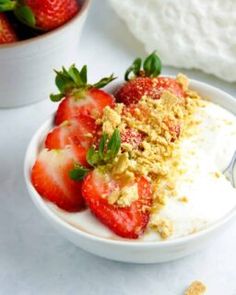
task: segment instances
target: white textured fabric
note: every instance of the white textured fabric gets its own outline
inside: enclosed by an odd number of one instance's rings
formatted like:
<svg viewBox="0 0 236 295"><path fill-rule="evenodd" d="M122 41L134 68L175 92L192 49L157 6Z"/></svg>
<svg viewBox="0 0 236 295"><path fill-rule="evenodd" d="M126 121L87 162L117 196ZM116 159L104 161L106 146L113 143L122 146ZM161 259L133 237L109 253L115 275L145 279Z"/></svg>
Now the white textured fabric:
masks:
<svg viewBox="0 0 236 295"><path fill-rule="evenodd" d="M136 38L143 42L147 51L150 52L156 48L165 65L187 68L195 68L214 75L227 81L236 81L236 0L206 0L202 1L198 0L129 0L122 1L118 0L109 0L115 10L118 14L126 23L131 32L136 36Z"/></svg>

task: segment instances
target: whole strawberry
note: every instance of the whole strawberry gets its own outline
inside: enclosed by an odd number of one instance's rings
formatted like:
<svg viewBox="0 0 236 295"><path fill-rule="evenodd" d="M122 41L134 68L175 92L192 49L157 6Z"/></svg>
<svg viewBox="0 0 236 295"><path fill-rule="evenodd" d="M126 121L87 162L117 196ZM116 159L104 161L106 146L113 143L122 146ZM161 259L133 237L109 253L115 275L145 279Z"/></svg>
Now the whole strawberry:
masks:
<svg viewBox="0 0 236 295"><path fill-rule="evenodd" d="M18 0L0 0L0 11L13 11L18 19L22 22L29 26L37 28L45 31L49 31L62 25L73 17L79 10L79 3L75 0L58 0L54 1L48 0L26 0L22 1Z"/></svg>
<svg viewBox="0 0 236 295"><path fill-rule="evenodd" d="M123 103L126 105L137 104L144 95L149 96L154 99L159 99L164 90L168 90L172 92L178 96L183 96L184 92L181 86L175 79L167 77L158 77L161 72L162 65L160 59L154 51L152 54L147 57L144 61L143 65L143 69L141 69L142 65L142 59L138 57L128 69L125 74L125 79L127 82L122 85L118 90L115 95L118 101Z"/></svg>
<svg viewBox="0 0 236 295"><path fill-rule="evenodd" d="M13 29L6 16L2 13L0 13L0 44L3 44L15 42L17 41L17 37Z"/></svg>

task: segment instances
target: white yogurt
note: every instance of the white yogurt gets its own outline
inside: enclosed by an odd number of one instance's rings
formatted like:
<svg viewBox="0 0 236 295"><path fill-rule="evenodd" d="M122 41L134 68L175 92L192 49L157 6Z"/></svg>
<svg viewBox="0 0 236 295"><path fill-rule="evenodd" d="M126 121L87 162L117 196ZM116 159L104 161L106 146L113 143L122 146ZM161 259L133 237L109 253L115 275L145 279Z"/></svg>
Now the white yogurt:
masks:
<svg viewBox="0 0 236 295"><path fill-rule="evenodd" d="M196 114L196 118L200 121L195 133L191 136L182 140L180 145L181 153L181 166L186 172L178 177L176 186L177 196L169 199L165 207L160 211L159 216L166 218L172 221L174 228L173 234L169 239L175 238L187 235L205 228L220 219L236 206L236 189L232 187L229 181L220 173L220 176L216 176L216 172L222 171L228 164L236 148L236 117L226 110L219 106L210 102L204 107L199 109ZM49 205L56 214L74 226L95 235L109 238L122 239L118 237L102 224L87 210L80 213L67 213L50 204ZM158 233L150 232L145 234L141 240L160 240ZM184 196L188 198L188 203L177 201Z"/></svg>

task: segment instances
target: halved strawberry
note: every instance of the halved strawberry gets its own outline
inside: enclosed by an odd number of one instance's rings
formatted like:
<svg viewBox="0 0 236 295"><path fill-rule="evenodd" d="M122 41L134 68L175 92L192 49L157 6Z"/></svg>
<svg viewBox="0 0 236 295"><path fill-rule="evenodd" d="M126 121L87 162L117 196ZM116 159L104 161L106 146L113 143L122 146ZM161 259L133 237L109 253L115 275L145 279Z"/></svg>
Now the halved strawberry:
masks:
<svg viewBox="0 0 236 295"><path fill-rule="evenodd" d="M75 160L84 166L88 166L86 159L86 154L89 148L92 144L96 142L99 136L99 127L96 123L94 119L89 116L83 114L79 114L79 116L68 121L64 121L61 125L55 127L47 136L45 142L45 147L49 149L62 149L68 146L73 150L75 156Z"/></svg>
<svg viewBox="0 0 236 295"><path fill-rule="evenodd" d="M83 182L82 188L82 192L87 204L94 215L103 223L119 236L126 238L137 239L144 231L149 220L149 210L152 203L152 196L150 183L143 177L137 178L136 183L131 185L137 185L138 199L133 201L129 207L120 207L114 204L109 204L108 199L109 196L114 190L121 189L120 184L109 175L99 171L97 168L86 176Z"/></svg>
<svg viewBox="0 0 236 295"><path fill-rule="evenodd" d="M121 134L121 142L123 143L127 143L131 145L132 145L133 148L137 149L142 142L144 138L144 134L135 129L130 128L126 128Z"/></svg>
<svg viewBox="0 0 236 295"><path fill-rule="evenodd" d="M60 92L57 94L51 94L50 97L52 101L58 101L63 100L59 106L56 114L55 121L56 126L60 124L65 120L69 120L80 115L81 114L88 115L94 118L100 117L105 106L114 106L114 98L109 94L99 89L105 86L116 78L112 75L102 79L96 83L92 85L87 83L87 65L83 66L80 71L73 65L67 70L63 67L61 71L56 71L56 77L55 82Z"/></svg>
<svg viewBox="0 0 236 295"><path fill-rule="evenodd" d="M77 211L81 210L84 206L84 201L81 194L81 188L82 182L72 180L69 176L70 171L74 168L74 164L73 153L70 149L58 150L54 150L48 151L47 149L43 149L40 153L32 169L31 177L33 185L40 195L44 198L54 203L61 208L68 211Z"/></svg>
<svg viewBox="0 0 236 295"><path fill-rule="evenodd" d="M103 109L107 106L113 106L114 102L114 98L109 94L99 89L93 88L83 92L81 96L77 97L73 94L65 98L60 104L56 113L55 122L56 125L60 124L64 121L75 117L81 114L88 115L94 118L97 118L101 116Z"/></svg>
<svg viewBox="0 0 236 295"><path fill-rule="evenodd" d="M124 103L125 105L129 105L138 103L141 98L146 95L154 99L159 99L162 94L164 90L168 90L176 95L180 97L184 96L184 92L181 85L173 78L157 77L161 71L161 62L158 56L154 52L146 58L143 65L143 69L141 71L142 60L139 58L135 60L131 66L127 71L125 75L127 82L122 85L115 94L118 101ZM129 77L132 72L133 74L131 78Z"/></svg>
<svg viewBox="0 0 236 295"><path fill-rule="evenodd" d="M0 44L5 44L15 42L17 41L17 37L15 32L14 32L13 28L9 22L6 16L2 13L0 13Z"/></svg>

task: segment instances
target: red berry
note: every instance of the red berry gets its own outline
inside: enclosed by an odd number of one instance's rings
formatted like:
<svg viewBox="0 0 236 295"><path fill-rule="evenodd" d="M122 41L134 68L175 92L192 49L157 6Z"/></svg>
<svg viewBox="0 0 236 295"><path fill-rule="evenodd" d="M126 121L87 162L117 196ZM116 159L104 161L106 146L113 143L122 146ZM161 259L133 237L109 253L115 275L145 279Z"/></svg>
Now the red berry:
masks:
<svg viewBox="0 0 236 295"><path fill-rule="evenodd" d="M61 208L68 211L77 211L81 210L84 206L84 201L81 194L81 189L82 181L75 181L70 179L69 174L70 170L72 170L74 166L73 154L70 149L58 150L54 150L48 151L47 149L43 149L40 153L33 167L31 176L32 180L32 183L39 194L44 198L54 203Z"/></svg>
<svg viewBox="0 0 236 295"><path fill-rule="evenodd" d="M144 135L136 130L137 129L128 128L123 132L121 134L121 139L122 143L127 143L131 145L132 145L133 148L138 148L140 144L141 144L144 137Z"/></svg>
<svg viewBox="0 0 236 295"><path fill-rule="evenodd" d="M138 77L127 82L119 89L115 95L118 101L124 103L125 105L129 105L138 103L139 101L144 95L149 96L154 99L159 99L163 92L163 91L168 90L174 94L180 97L184 97L184 92L181 85L173 78L163 77L152 78L148 77Z"/></svg>
<svg viewBox="0 0 236 295"><path fill-rule="evenodd" d="M26 0L25 3L27 5L31 8L36 20L36 27L45 30L51 30L60 26L75 16L75 15L79 10L79 6L78 1L74 0Z"/></svg>
<svg viewBox="0 0 236 295"><path fill-rule="evenodd" d="M75 160L83 166L88 166L86 159L86 154L90 146L95 143L98 136L99 128L96 124L94 119L89 116L82 114L81 113L78 117L74 118L69 121L65 121L60 125L55 127L47 136L45 143L45 147L49 149L62 149L69 146L73 151L75 156Z"/></svg>
<svg viewBox="0 0 236 295"><path fill-rule="evenodd" d="M83 197L85 198L87 204L94 215L114 232L118 235L125 238L136 239L143 233L148 223L150 214L148 209L152 204L151 184L143 177L137 178L136 182L138 190L138 200L132 202L129 207L118 207L117 205L108 203L107 197L114 189L120 188L118 183L109 176L101 173L95 170L87 175L83 183L82 190Z"/></svg>
<svg viewBox="0 0 236 295"><path fill-rule="evenodd" d="M114 102L114 98L109 94L102 90L93 88L85 92L84 97L76 98L71 96L64 99L60 104L57 111L55 120L55 124L58 125L65 121L75 117L79 116L80 114L89 115L95 118L101 116L105 106L113 106Z"/></svg>
<svg viewBox="0 0 236 295"><path fill-rule="evenodd" d="M13 29L6 16L2 13L0 13L0 44L4 44L16 42L17 41L17 37Z"/></svg>

